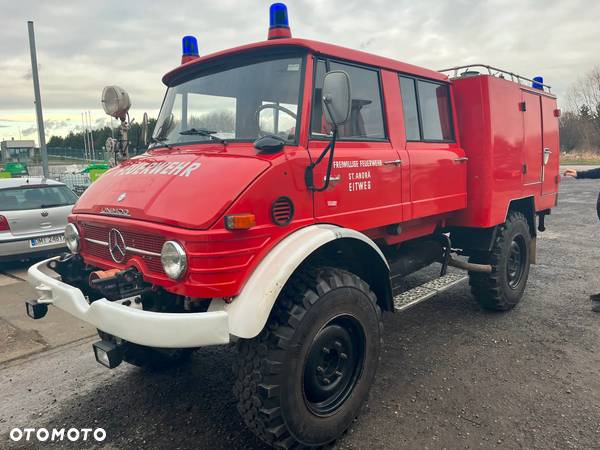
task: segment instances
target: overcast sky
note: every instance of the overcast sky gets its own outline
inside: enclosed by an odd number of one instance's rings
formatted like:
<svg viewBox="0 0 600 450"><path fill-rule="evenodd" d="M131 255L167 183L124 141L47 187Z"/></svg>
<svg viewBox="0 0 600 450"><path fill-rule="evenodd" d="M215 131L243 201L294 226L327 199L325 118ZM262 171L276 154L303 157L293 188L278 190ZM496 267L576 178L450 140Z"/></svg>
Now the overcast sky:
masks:
<svg viewBox="0 0 600 450"><path fill-rule="evenodd" d="M192 33L198 37L200 53L205 54L230 47L266 39L269 1L202 1L196 0L158 1L54 1L0 0L2 23L0 30L0 140L13 138L37 138L26 21L34 19L47 138L81 127L81 111L92 111L93 123L103 124L106 117L101 109L100 96L103 86L116 83L129 91L133 103L132 116L139 120L145 110L155 117L165 90L161 76L180 62L181 36ZM575 79L600 63L600 2L596 0L451 0L384 0L367 2L356 0L287 1L293 36L325 41L390 57L434 69L463 64L480 62L507 69L526 76L542 75L561 100Z"/></svg>

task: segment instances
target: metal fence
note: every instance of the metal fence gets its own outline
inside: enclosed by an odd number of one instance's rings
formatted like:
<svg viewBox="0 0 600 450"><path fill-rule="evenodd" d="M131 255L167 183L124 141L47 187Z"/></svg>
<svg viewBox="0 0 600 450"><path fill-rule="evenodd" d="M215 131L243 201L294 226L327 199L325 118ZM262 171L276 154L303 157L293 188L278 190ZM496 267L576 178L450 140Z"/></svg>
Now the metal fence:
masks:
<svg viewBox="0 0 600 450"><path fill-rule="evenodd" d="M64 164L59 165L49 165L49 178L64 183L78 195L81 195L91 183L90 174L88 173L81 173L81 171L87 167L87 164ZM43 177L43 169L41 165L30 165L28 168L29 175L33 177Z"/></svg>
<svg viewBox="0 0 600 450"><path fill-rule="evenodd" d="M49 178L64 183L77 194L81 195L92 182L89 173L80 173L91 163L100 163L105 162L105 152L103 149L95 150L92 155L90 150L88 154L83 148L70 148L48 147L47 150L50 162L49 169ZM40 162L35 160L27 163L29 176L36 177L42 177L44 172Z"/></svg>
<svg viewBox="0 0 600 450"><path fill-rule="evenodd" d="M47 151L49 158L56 160L63 160L93 162L101 162L106 160L105 149L95 149L92 153L91 149L86 153L85 149L77 148L47 147Z"/></svg>

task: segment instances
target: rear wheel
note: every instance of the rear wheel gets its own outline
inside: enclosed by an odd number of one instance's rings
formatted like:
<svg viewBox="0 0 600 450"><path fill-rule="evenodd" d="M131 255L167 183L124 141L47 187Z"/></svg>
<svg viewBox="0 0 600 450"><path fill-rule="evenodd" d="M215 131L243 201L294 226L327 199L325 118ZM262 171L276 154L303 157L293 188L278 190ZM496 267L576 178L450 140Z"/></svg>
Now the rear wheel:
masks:
<svg viewBox="0 0 600 450"><path fill-rule="evenodd" d="M504 311L511 309L518 304L522 297L527 283L530 267L530 252L531 238L529 224L525 216L519 212L511 212L506 222L499 228L491 253L473 256L468 260L474 263L491 265L493 270L490 274L474 272L469 272L471 291L481 306L487 309Z"/></svg>
<svg viewBox="0 0 600 450"><path fill-rule="evenodd" d="M288 283L280 296L265 328L257 338L238 341L238 357L234 368L237 379L234 386L234 393L238 400L238 409L249 428L261 439L271 445L280 448L314 447L326 444L336 439L350 426L367 397L378 364L382 333L381 313L373 293L367 284L355 275L339 269L323 267L299 272Z"/></svg>

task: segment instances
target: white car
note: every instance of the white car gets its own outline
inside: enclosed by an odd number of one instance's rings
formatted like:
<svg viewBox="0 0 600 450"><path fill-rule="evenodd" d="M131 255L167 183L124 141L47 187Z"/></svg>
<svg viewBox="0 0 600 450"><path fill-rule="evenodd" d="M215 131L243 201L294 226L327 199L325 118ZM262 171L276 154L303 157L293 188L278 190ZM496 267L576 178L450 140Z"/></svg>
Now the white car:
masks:
<svg viewBox="0 0 600 450"><path fill-rule="evenodd" d="M70 213L77 197L65 184L55 181L42 178L22 178L0 179L0 261L7 260L22 259L49 254L58 253L65 248L64 231Z"/></svg>

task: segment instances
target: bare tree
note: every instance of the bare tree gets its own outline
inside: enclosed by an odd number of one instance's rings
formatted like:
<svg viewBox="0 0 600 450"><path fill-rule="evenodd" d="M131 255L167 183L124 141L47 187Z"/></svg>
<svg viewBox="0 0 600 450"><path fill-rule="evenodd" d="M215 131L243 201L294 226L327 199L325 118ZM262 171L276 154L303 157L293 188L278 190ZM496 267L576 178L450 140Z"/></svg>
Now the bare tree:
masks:
<svg viewBox="0 0 600 450"><path fill-rule="evenodd" d="M588 111L592 115L598 116L600 113L600 66L597 66L573 84L569 92L568 97L569 104L571 111L581 112L582 111Z"/></svg>
<svg viewBox="0 0 600 450"><path fill-rule="evenodd" d="M600 150L600 66L597 66L573 84L568 93L567 103L569 111L564 114L560 121L561 139L561 148L567 152L573 149L592 150Z"/></svg>

